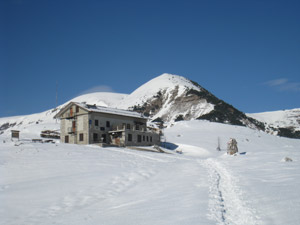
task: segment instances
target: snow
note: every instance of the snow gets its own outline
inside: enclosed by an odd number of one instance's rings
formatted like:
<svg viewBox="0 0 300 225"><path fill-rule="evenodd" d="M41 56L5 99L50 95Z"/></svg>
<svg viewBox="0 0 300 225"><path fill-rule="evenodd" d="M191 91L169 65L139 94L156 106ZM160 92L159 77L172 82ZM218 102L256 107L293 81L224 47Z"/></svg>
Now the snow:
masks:
<svg viewBox="0 0 300 225"><path fill-rule="evenodd" d="M285 110L268 112L247 114L247 116L251 117L258 120L266 123L274 127L294 127L295 129L300 131L300 109L293 109L291 110Z"/></svg>
<svg viewBox="0 0 300 225"><path fill-rule="evenodd" d="M172 89L173 91L176 86L178 86L179 90L178 91L178 95L180 95L188 88L199 90L200 90L200 88L195 86L192 82L185 78L181 76L170 74L165 73L149 81L141 86L132 93L125 98L124 99L120 106L122 108L127 108L136 105L143 105L143 103L147 101L149 98L153 98L153 96L156 96L159 91L166 90L168 94Z"/></svg>
<svg viewBox="0 0 300 225"><path fill-rule="evenodd" d="M113 114L118 115L133 117L138 118L145 118L144 116L139 113L133 111L125 110L114 108L107 107L96 105L87 105L83 103L78 103L74 102L74 103L90 112L97 112Z"/></svg>
<svg viewBox="0 0 300 225"><path fill-rule="evenodd" d="M95 104L101 106L107 107L116 108L123 99L126 98L127 94L123 94L106 92L94 92L96 93L91 93L79 96L74 98L66 103L67 104L70 102L85 102L88 104Z"/></svg>
<svg viewBox="0 0 300 225"><path fill-rule="evenodd" d="M10 134L11 130L18 130L22 131L21 133L21 137L24 138L40 138L40 134L42 130L59 130L60 128L60 123L54 119L53 118L57 111L51 110L50 110L43 112L29 115L17 116L12 117L0 118L0 127L5 124L8 123L12 125L11 127L3 131L4 132L1 136L6 138L10 137L11 133Z"/></svg>
<svg viewBox="0 0 300 225"><path fill-rule="evenodd" d="M21 132L21 140L12 141L6 133L0 135L0 225L61 224L91 224L129 224L227 224L298 224L300 205L299 187L300 183L300 140L277 137L243 127L200 121L181 121L164 130L166 140L173 149L170 154L137 151L124 148L102 148L92 145L83 146L68 144L33 143L28 139L45 126L43 123L27 125ZM231 137L237 139L240 154L233 156L226 155L226 143ZM222 151L216 151L219 137ZM291 158L291 162L284 161L285 156ZM181 150L183 154L177 154L174 150ZM33 119L28 115L25 119Z"/></svg>
<svg viewBox="0 0 300 225"><path fill-rule="evenodd" d="M300 140L284 138L269 135L258 131L243 127L218 124L202 121L192 121L188 122L181 122L172 127L166 132L167 140L173 143L187 143L204 148L211 152L215 152L218 136L221 141L221 154L202 161L207 168L210 180L211 195L209 207L211 212L210 217L213 218L221 224L298 224L299 217L300 197L298 189L300 182L300 166L299 162L300 152ZM226 148L226 143L230 137L236 138L238 142L239 152L246 152L246 155L239 155L231 157L225 154ZM281 162L286 157L292 158L293 162ZM224 222L221 217L225 218Z"/></svg>
<svg viewBox="0 0 300 225"><path fill-rule="evenodd" d="M170 90L174 90L174 87L178 86L178 95L182 94L187 88L198 90L200 91L200 88L196 86L190 81L182 76L164 73L164 74L160 75L144 84L138 88L130 94L123 94L103 92L99 92L87 94L74 98L68 102L66 104L72 101L75 102L85 102L88 104L95 104L101 106L110 107L114 108L127 109L135 105L141 105L150 98L156 95L159 91L163 90L167 90L168 93Z"/></svg>
<svg viewBox="0 0 300 225"><path fill-rule="evenodd" d="M136 105L143 105L145 101L156 96L159 91L165 91L165 95L168 96L168 100L164 104L160 110L152 118L162 117L167 114L170 114L168 121L174 121L180 113L184 116L188 114L193 119L200 117L200 116L208 113L214 109L214 105L208 103L204 100L200 101L196 104L188 104L181 103L182 107L177 104L172 104L172 93L178 86L178 91L177 96L179 96L185 91L192 89L201 91L200 87L196 86L189 80L181 76L165 73L151 80L140 87L130 94L124 94L104 92L96 92L78 96L63 104L57 107L57 112L52 109L44 112L31 115L4 118L0 118L0 126L8 122L12 124L16 123L18 125L10 128L4 133L8 133L11 129L19 129L24 130L30 124L36 123L43 124L50 129L59 129L59 126L53 125L55 120L52 119L58 111L71 102L85 103L87 104L100 106L110 108L114 108L118 111L121 111L117 109L127 110ZM41 130L41 125L34 128L30 127L29 133L35 132L38 137Z"/></svg>
<svg viewBox="0 0 300 225"><path fill-rule="evenodd" d="M9 117L0 118L0 127L7 123L14 125L4 131L2 135L8 138L11 130L22 130L21 135L22 138L40 138L40 134L42 130L59 130L60 128L59 120L53 118L57 113L58 111L71 102L81 102L79 103L85 102L89 104L95 104L101 106L115 108L118 106L119 102L127 96L126 94L122 94L103 92L97 92L93 93L87 94L74 98L67 102L57 107L57 110L54 109L48 110L44 112L28 115ZM134 115L140 116L138 113ZM116 110L120 113L121 110Z"/></svg>
<svg viewBox="0 0 300 225"><path fill-rule="evenodd" d="M162 89L169 98L176 85L180 96L188 87L202 91L190 81L177 75L164 74L145 84L129 95L113 93L93 93L77 97L53 110L30 115L5 118L0 118L0 127L7 123L14 125L0 133L0 225L48 225L52 224L61 225L103 224L110 225L154 224L158 225L207 224L236 225L275 224L299 224L300 198L299 190L300 182L300 140L269 135L263 132L244 127L195 120L172 123L164 130L164 147L168 147L167 154L112 147L104 148L92 145L83 146L59 143L33 143L31 139L40 138L41 130L59 130L60 124L53 117L62 107L70 102L84 102L114 108L125 109L136 104L141 104ZM299 127L299 110L287 111L249 115L271 124ZM209 112L214 106L204 101L184 112L195 115ZM238 143L239 153L233 157L226 154L226 146L230 138L235 138ZM170 121L178 114L177 109L166 101L158 115L169 113ZM11 140L10 134L11 129L20 131L20 140ZM216 151L219 139L221 151Z"/></svg>

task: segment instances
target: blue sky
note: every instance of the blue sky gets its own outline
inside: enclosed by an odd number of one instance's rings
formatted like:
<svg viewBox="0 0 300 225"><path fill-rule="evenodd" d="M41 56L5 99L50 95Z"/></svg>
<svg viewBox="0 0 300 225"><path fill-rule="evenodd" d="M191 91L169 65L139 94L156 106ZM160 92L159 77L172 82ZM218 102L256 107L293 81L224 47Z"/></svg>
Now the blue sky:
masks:
<svg viewBox="0 0 300 225"><path fill-rule="evenodd" d="M61 104L82 93L99 90L130 93L145 82L163 73L171 73L181 75L197 82L218 97L245 112L258 112L296 108L300 108L300 1L269 1L263 0L237 1L151 0L94 0L0 0L0 73L1 77L0 88L0 117L36 113L55 107L56 101L56 82L58 82L58 100Z"/></svg>

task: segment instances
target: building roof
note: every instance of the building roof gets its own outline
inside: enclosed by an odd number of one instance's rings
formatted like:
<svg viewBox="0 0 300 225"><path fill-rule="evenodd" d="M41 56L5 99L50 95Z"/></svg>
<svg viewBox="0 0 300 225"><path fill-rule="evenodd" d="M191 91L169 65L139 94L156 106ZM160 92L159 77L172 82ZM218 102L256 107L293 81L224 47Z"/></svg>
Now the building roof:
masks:
<svg viewBox="0 0 300 225"><path fill-rule="evenodd" d="M60 116L64 111L72 105L74 104L84 109L89 112L96 112L109 114L118 115L129 117L139 118L143 119L147 119L146 117L139 113L132 111L114 108L112 108L101 106L87 104L83 102L84 103L73 102L71 102L64 107L56 114L54 118L56 118Z"/></svg>

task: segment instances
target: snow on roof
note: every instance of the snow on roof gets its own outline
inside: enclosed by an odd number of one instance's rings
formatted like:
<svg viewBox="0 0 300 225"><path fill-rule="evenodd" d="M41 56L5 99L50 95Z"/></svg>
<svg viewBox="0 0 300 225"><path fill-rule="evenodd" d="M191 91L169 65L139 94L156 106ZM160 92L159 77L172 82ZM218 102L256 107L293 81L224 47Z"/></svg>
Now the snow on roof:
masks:
<svg viewBox="0 0 300 225"><path fill-rule="evenodd" d="M85 109L90 112L96 112L112 114L124 116L139 118L146 119L146 117L139 113L133 111L123 110L124 109L111 108L102 106L92 105L84 103L79 103L75 102L73 103Z"/></svg>

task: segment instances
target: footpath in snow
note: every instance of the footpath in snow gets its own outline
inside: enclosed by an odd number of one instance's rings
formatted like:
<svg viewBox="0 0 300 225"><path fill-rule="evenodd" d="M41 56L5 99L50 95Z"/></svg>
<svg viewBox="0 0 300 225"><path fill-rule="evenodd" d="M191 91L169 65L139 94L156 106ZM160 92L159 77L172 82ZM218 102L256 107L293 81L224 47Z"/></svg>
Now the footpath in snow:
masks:
<svg viewBox="0 0 300 225"><path fill-rule="evenodd" d="M247 202L249 196L240 189L237 178L233 176L231 172L222 165L218 160L214 159L208 159L199 161L200 164L207 168L209 177L209 194L210 198L209 203L209 208L210 212L209 217L217 222L217 224L234 224L238 225L247 224L260 224L259 219L256 215L255 209L251 208L251 203Z"/></svg>

